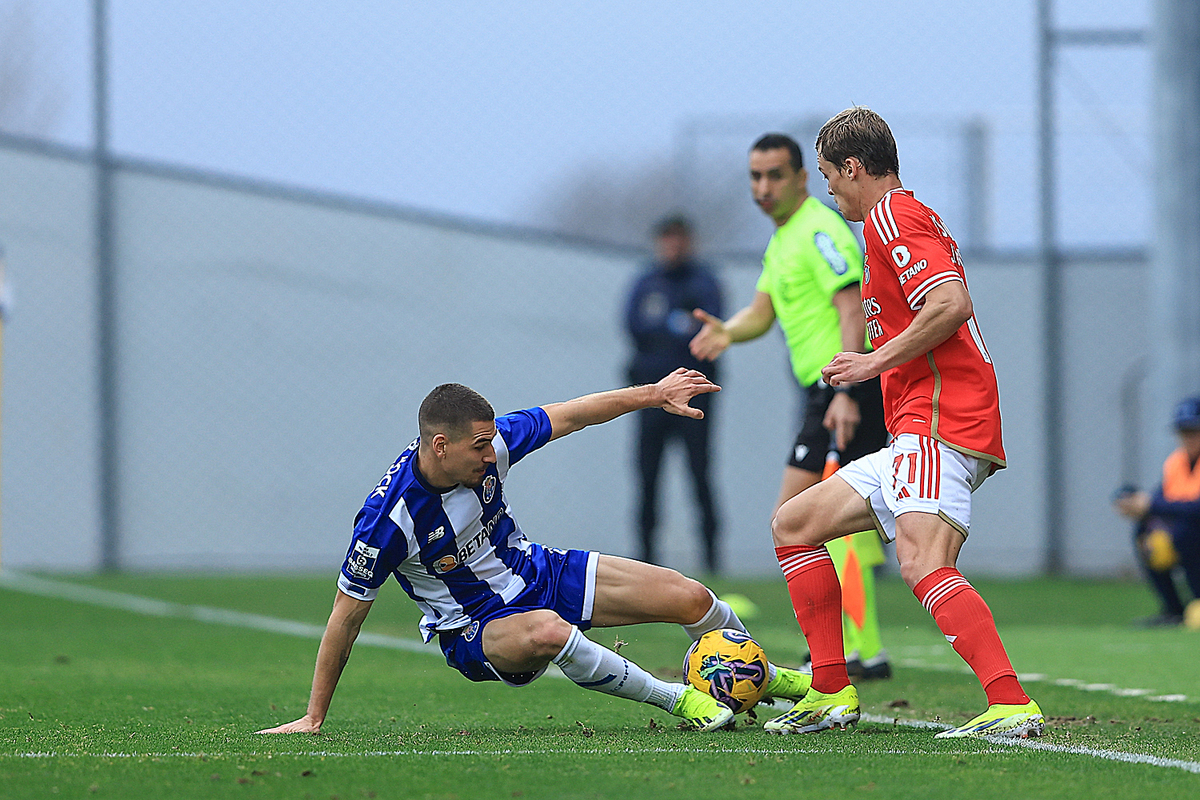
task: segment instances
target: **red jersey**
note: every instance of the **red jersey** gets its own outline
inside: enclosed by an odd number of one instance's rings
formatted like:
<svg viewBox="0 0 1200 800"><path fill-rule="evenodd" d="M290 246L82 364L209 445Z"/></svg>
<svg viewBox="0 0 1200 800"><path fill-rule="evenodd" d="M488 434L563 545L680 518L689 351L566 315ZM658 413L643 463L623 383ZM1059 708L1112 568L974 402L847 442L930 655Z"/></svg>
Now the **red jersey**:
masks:
<svg viewBox="0 0 1200 800"><path fill-rule="evenodd" d="M932 437L961 452L1005 467L997 382L992 362L973 315L952 336L928 353L884 372L881 377L887 430L894 436L908 432ZM951 281L967 282L957 245L937 214L901 188L889 192L870 212L865 223L866 256L862 293L868 336L875 350L907 328L913 321L930 289Z"/></svg>

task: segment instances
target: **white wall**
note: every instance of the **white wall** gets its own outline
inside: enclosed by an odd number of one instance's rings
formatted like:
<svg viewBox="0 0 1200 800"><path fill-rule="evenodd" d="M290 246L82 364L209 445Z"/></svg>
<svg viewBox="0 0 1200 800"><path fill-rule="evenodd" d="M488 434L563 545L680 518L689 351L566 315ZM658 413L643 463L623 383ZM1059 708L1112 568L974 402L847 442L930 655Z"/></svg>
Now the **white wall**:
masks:
<svg viewBox="0 0 1200 800"><path fill-rule="evenodd" d="M90 569L98 563L99 483L96 466L98 457L95 275L92 239L92 172L82 160L0 148L0 242L6 250L7 276L16 303L4 330L0 508L0 556L5 566L36 565L60 569Z"/></svg>
<svg viewBox="0 0 1200 800"><path fill-rule="evenodd" d="M345 201L259 189L157 169L125 167L116 179L121 562L129 568L337 569L359 503L415 432L415 409L431 386L451 380L472 385L502 412L620 385L627 349L618 311L641 256L526 233L437 221ZM1 563L14 568L85 569L98 565L95 295L91 245L91 173L80 158L0 146L0 230L19 303L5 330ZM1036 265L1024 261L968 262L968 274L979 320L999 373L1009 466L976 494L975 524L962 563L971 573L1026 574L1041 569L1045 518L1041 488L1047 469L1066 469L1067 563L1073 572L1110 574L1131 568L1127 529L1106 504L1119 473L1119 390L1126 368L1145 350L1139 263L1073 264L1065 278L1068 298L1067 452L1047 465L1041 450L1042 354ZM715 450L730 572L774 574L767 519L796 426L797 397L780 335L775 333L726 354ZM554 443L513 470L508 491L523 528L534 538L561 546L633 553L632 420L623 419ZM698 564L690 491L676 457L665 476L664 559L688 571ZM752 263L722 265L731 309L751 299L757 268Z"/></svg>

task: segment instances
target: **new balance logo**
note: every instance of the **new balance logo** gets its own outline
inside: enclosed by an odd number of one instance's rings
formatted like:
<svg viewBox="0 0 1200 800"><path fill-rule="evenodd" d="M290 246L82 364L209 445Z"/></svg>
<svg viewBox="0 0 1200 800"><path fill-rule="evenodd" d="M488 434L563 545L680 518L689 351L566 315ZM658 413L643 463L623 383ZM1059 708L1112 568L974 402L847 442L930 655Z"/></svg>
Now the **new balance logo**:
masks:
<svg viewBox="0 0 1200 800"><path fill-rule="evenodd" d="M440 526L429 533L426 544L429 544L435 541L439 540L445 536L446 532L445 526Z"/></svg>

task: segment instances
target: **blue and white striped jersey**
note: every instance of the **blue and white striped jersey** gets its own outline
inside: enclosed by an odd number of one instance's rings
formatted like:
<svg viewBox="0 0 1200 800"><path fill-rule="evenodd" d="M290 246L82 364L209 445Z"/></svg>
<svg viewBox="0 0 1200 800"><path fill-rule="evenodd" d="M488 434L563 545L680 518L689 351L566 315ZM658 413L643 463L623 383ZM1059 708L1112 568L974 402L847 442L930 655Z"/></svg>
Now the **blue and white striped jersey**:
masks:
<svg viewBox="0 0 1200 800"><path fill-rule="evenodd" d="M460 629L482 615L513 601L532 581L536 566L530 556L531 545L518 525L503 494L502 483L512 465L550 440L551 423L543 408L533 408L498 417L493 443L498 461L488 468L481 485L472 489L461 485L442 493L429 486L416 468L419 439L413 441L394 463L365 501L356 519L353 538L338 580L339 589L353 598L372 601L389 575L393 575L424 614L420 626L424 640L428 642L436 631Z"/></svg>

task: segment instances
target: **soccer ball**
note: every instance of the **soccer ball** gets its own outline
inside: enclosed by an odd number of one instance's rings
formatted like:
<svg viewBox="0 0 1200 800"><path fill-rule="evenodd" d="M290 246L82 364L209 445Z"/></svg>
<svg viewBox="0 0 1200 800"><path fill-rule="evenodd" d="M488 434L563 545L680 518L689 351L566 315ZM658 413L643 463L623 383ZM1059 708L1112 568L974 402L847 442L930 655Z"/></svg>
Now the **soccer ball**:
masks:
<svg viewBox="0 0 1200 800"><path fill-rule="evenodd" d="M764 696L768 680L768 662L765 653L759 644L747 634L733 629L709 631L691 645L685 657L683 668L685 679L690 685L710 695L737 713L750 710Z"/></svg>

